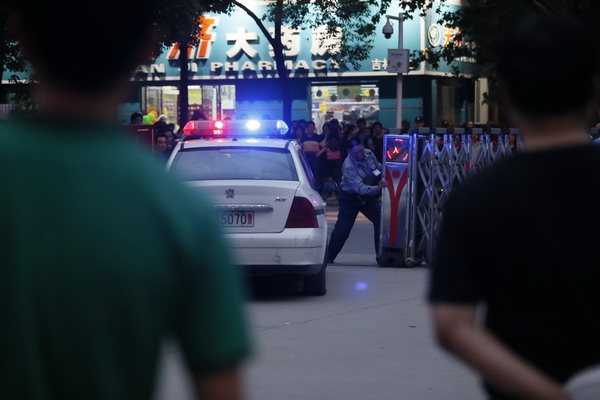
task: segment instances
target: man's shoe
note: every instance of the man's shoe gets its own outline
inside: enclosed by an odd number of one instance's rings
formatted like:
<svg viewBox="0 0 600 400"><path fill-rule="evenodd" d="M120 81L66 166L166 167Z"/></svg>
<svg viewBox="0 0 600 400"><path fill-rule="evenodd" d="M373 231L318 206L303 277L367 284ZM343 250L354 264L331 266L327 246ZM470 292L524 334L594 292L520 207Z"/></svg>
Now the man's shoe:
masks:
<svg viewBox="0 0 600 400"><path fill-rule="evenodd" d="M329 257L327 259L327 264L334 264L334 259Z"/></svg>

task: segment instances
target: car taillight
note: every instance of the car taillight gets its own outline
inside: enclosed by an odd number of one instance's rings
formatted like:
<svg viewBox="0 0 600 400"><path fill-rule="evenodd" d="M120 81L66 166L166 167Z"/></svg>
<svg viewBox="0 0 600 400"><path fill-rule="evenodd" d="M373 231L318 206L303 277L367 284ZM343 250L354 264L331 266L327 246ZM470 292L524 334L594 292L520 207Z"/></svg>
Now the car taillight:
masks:
<svg viewBox="0 0 600 400"><path fill-rule="evenodd" d="M294 197L294 199L288 216L285 228L314 228L318 227L318 223L314 207L308 199L301 197Z"/></svg>

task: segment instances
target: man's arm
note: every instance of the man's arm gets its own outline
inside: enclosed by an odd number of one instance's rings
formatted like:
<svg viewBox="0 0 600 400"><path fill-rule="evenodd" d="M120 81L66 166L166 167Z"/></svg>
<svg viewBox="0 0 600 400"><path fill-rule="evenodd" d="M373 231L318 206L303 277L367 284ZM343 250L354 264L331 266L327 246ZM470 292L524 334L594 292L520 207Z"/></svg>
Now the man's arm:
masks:
<svg viewBox="0 0 600 400"><path fill-rule="evenodd" d="M350 189L354 192L360 195L367 195L372 196L377 195L381 192L381 188L379 185L375 186L370 186L363 183L362 180L357 171L357 167L352 164L348 165L345 161L343 168L343 174L342 189Z"/></svg>
<svg viewBox="0 0 600 400"><path fill-rule="evenodd" d="M195 383L197 395L199 400L238 400L242 399L241 379L237 368L230 369L209 375L200 375L195 378Z"/></svg>
<svg viewBox="0 0 600 400"><path fill-rule="evenodd" d="M454 354L479 372L487 382L507 392L526 399L539 400L569 400L568 396L561 386L524 361L519 358L494 337L490 332L475 322L476 310L475 305L466 305L443 303L434 303L431 307L434 329L438 343L447 350Z"/></svg>

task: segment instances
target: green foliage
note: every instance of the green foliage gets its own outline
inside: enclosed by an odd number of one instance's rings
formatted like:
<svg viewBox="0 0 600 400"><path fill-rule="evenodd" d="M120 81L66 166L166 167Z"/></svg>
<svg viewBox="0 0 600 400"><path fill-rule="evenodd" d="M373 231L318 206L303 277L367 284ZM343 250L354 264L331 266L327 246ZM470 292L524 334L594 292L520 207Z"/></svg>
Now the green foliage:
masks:
<svg viewBox="0 0 600 400"><path fill-rule="evenodd" d="M368 59L373 46L371 38L376 34L376 26L390 5L391 0L366 0L362 1L350 0L287 0L270 3L265 19L274 23L279 13L283 25L289 26L294 29L315 29L321 27L326 27L319 35L319 40L329 52L329 56L343 69L349 67L358 68L361 61ZM329 39L342 38L337 42ZM338 32L344 32L341 36Z"/></svg>
<svg viewBox="0 0 600 400"><path fill-rule="evenodd" d="M520 17L532 13L542 12L553 13L564 13L572 15L586 22L593 30L593 34L596 38L597 48L589 50L597 52L600 48L600 27L595 21L600 13L600 3L596 0L504 0L500 1L480 0L470 0L468 6L462 8L455 12L444 10L443 2L438 2L435 6L441 17L438 24L459 28L461 33L455 36L451 43L446 47L438 47L413 54L413 62L427 61L436 69L441 61L448 63L454 67L454 71L458 74L457 60L463 57L473 58L477 65L475 76L485 76L495 80L496 48L506 31L507 33ZM401 1L401 3L414 3L412 2Z"/></svg>
<svg viewBox="0 0 600 400"><path fill-rule="evenodd" d="M36 83L33 77L24 82L19 80L16 76L13 75L10 80L15 85L12 91L12 95L9 100L10 103L16 105L18 109L25 110L33 110L36 106L32 91L33 85Z"/></svg>
<svg viewBox="0 0 600 400"><path fill-rule="evenodd" d="M2 72L8 71L17 72L23 72L26 68L26 64L19 50L18 44L10 37L8 29L9 10L9 6L0 7L0 79L2 76Z"/></svg>
<svg viewBox="0 0 600 400"><path fill-rule="evenodd" d="M462 58L470 58L474 60L476 67L472 78L487 77L490 81L490 91L484 95L487 103L494 104L498 102L497 81L495 66L497 61L496 50L505 33L509 31L519 18L528 14L541 12L569 14L580 19L589 25L595 38L596 48L590 50L598 53L600 49L600 26L596 21L600 13L600 2L596 0L504 0L500 1L484 0L469 0L467 6L461 8L454 12L448 10L443 1L432 3L421 0L413 1L399 1L401 5L411 10L420 9L422 14L433 7L440 17L438 24L460 29L460 33L455 36L448 46L444 47L440 46L422 51L415 51L411 56L411 63L415 68L421 61L426 61L434 68L438 68L442 62L450 65L455 76L461 76L458 61ZM571 55L566 48L565 53L557 56L568 56L577 57L576 53Z"/></svg>
<svg viewBox="0 0 600 400"><path fill-rule="evenodd" d="M229 12L233 6L231 1L217 0L209 0L205 1L193 0L161 0L161 5L158 11L158 18L156 26L159 42L156 47L160 50L162 50L176 42L187 42L192 44L196 42L200 27L198 21L198 17L203 14L209 12Z"/></svg>

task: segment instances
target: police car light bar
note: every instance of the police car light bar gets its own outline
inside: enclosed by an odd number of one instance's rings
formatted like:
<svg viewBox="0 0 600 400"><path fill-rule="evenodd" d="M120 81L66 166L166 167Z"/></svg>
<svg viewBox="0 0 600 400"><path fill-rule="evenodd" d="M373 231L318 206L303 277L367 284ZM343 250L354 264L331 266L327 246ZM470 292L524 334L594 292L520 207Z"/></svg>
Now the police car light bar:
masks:
<svg viewBox="0 0 600 400"><path fill-rule="evenodd" d="M279 137L285 135L288 130L287 124L281 120L234 120L214 121L198 120L187 122L183 130L186 136L215 137L231 136L240 137L246 136L249 137L267 137L271 136Z"/></svg>

